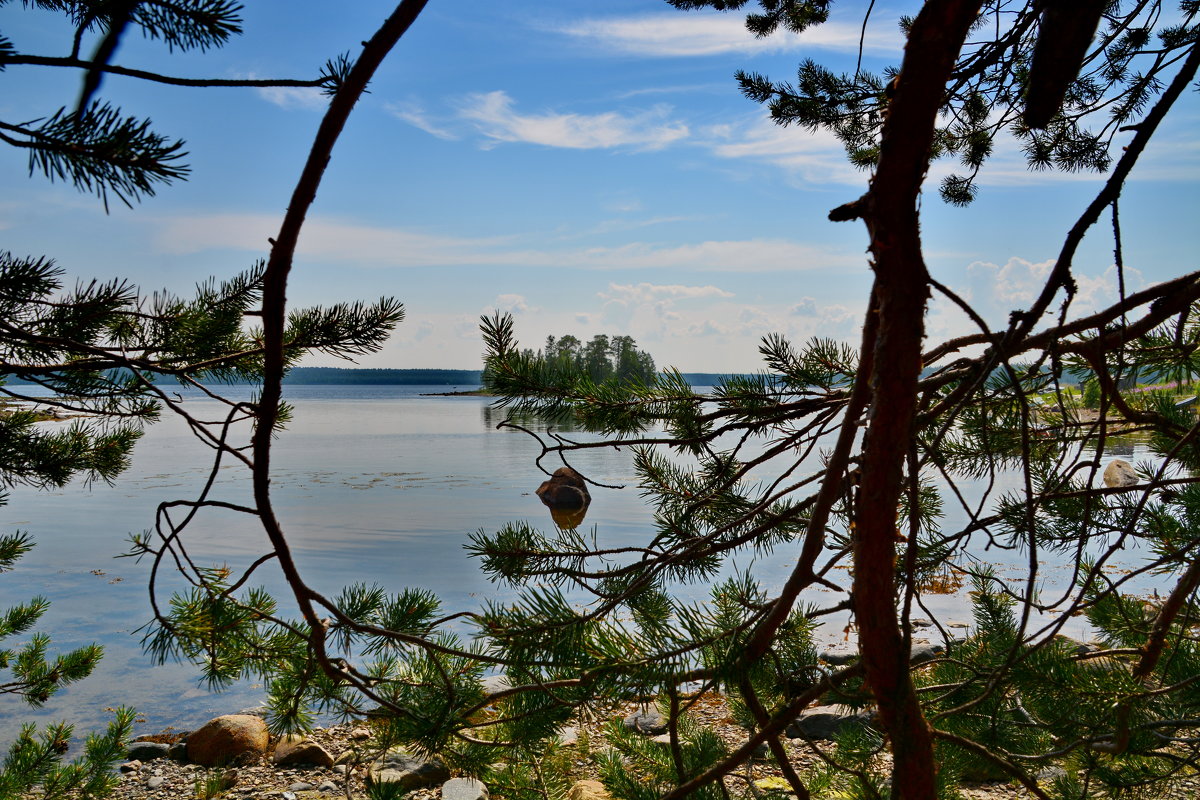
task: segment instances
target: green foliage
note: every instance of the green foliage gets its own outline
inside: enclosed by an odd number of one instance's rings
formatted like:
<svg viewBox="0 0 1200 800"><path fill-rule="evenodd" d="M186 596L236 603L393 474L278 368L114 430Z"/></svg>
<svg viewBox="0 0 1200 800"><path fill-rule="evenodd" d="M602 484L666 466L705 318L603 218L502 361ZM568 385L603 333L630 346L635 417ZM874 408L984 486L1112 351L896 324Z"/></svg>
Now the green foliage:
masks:
<svg viewBox="0 0 1200 800"><path fill-rule="evenodd" d="M132 732L135 711L125 708L118 708L104 735L92 734L87 737L81 756L65 764L61 756L67 749L72 736L72 727L60 724L51 726L38 736L33 725L23 725L0 766L0 797L15 798L33 792L30 796L46 800L65 800L72 797L104 797L115 789L121 779L114 772L115 766L124 759L125 743Z"/></svg>

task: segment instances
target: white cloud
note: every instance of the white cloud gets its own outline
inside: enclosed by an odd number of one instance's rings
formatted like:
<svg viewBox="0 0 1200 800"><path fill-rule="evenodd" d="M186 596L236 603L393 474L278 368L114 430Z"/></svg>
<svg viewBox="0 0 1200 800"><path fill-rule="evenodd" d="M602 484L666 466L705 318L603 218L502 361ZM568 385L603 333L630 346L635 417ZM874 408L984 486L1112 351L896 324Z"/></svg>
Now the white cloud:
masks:
<svg viewBox="0 0 1200 800"><path fill-rule="evenodd" d="M640 56L661 57L707 56L732 53L749 54L793 52L802 49L821 49L845 52L858 52L861 24L834 20L814 27L798 35L781 29L771 36L760 39L745 29L744 17L736 14L702 13L657 13L635 16L586 19L558 26L554 30L565 35L593 42L608 50ZM902 38L896 25L889 20L870 25L864 43L864 51L875 54L900 54Z"/></svg>
<svg viewBox="0 0 1200 800"><path fill-rule="evenodd" d="M469 95L460 103L459 116L472 122L481 133L489 139L492 146L500 142L521 142L568 149L603 149L625 147L640 150L656 150L687 137L689 133L687 125L668 120L669 107L657 106L649 110L626 114L613 111L590 115L570 113L545 112L538 114L521 114L514 109L514 101L503 90Z"/></svg>
<svg viewBox="0 0 1200 800"><path fill-rule="evenodd" d="M658 285L644 282L637 284L621 285L610 282L608 291L599 293L602 299L624 303L647 303L668 300L689 299L709 297L719 297L723 298L734 297L733 293L721 289L712 285L699 286L673 285Z"/></svg>
<svg viewBox="0 0 1200 800"><path fill-rule="evenodd" d="M817 306L814 298L806 296L789 308L788 314L794 316L804 316L808 317L817 315Z"/></svg>
<svg viewBox="0 0 1200 800"><path fill-rule="evenodd" d="M397 102L385 104L384 109L393 116L443 140L456 140L460 138L455 132L433 121L426 112L418 103L411 102Z"/></svg>
<svg viewBox="0 0 1200 800"><path fill-rule="evenodd" d="M833 183L866 186L868 175L848 163L844 146L832 133L825 129L815 132L796 127L780 127L764 113L744 122L710 127L704 131L704 142L717 157L729 159L744 159L783 168L802 181L822 184Z"/></svg>
<svg viewBox="0 0 1200 800"><path fill-rule="evenodd" d="M727 240L680 244L632 242L616 247L526 247L514 236L483 238L440 236L402 229L374 227L317 217L308 219L298 247L299 256L379 267L411 267L475 265L593 269L687 269L691 271L724 271L747 272L792 271L861 264L860 255L834 252L788 240ZM227 214L155 219L156 245L162 252L179 255L227 248L264 254L270 246L266 239L276 233L280 221L276 216Z"/></svg>
<svg viewBox="0 0 1200 800"><path fill-rule="evenodd" d="M323 94L320 89L313 87L263 87L258 89L259 95L268 101L285 109L323 110L328 106L329 98Z"/></svg>
<svg viewBox="0 0 1200 800"><path fill-rule="evenodd" d="M535 313L541 309L529 305L526 299L523 295L515 294L503 294L496 297L492 304L483 310L483 313L487 314L497 310L506 312L514 315L518 315L526 313Z"/></svg>
<svg viewBox="0 0 1200 800"><path fill-rule="evenodd" d="M1002 265L980 261L973 262L967 268L967 286L959 293L994 330L1006 324L1011 311L1027 308L1040 293L1054 265L1054 259L1036 262L1013 256ZM1097 312L1117 301L1119 294L1119 282L1115 264L1101 272L1090 274L1077 270L1072 274L1076 284L1076 293L1069 310L1069 318L1077 318ZM954 336L978 332L978 327L947 301L935 293L934 309L937 327L930 325L930 331L939 335ZM1125 271L1126 293L1130 294L1145 288L1146 282L1141 271L1127 267ZM1047 313L1047 321L1058 314L1063 295L1061 291Z"/></svg>

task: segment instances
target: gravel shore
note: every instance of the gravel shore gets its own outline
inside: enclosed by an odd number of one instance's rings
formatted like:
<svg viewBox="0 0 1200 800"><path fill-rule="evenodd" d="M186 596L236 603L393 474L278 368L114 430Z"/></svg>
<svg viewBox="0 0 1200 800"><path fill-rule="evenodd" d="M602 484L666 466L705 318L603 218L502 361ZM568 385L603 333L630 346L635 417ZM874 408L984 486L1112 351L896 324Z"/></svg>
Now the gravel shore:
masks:
<svg viewBox="0 0 1200 800"><path fill-rule="evenodd" d="M221 770L209 769L164 758L124 765L120 784L112 797L122 800L170 800L202 796L252 800L315 800L322 797L366 798L365 778L369 763L375 758L360 723L336 725L315 730L309 737L340 762L331 767L276 767L268 754L251 763ZM610 718L623 718L637 709L634 703L615 708L601 719L578 726L589 748L581 746L574 760L578 781L597 777L593 754L605 745L604 726ZM721 697L706 695L691 712L698 723L715 731L730 746L735 747L746 741L746 732L735 723ZM962 794L971 800L1011 800L1033 797L1025 788L1007 782L963 785ZM779 769L769 761L754 761L729 779L731 788L782 775ZM784 740L792 764L801 773L819 762L812 746L801 739ZM1161 800L1193 800L1200 796L1200 780L1193 776L1179 781L1174 791L1158 795ZM440 787L415 790L407 795L408 800L442 800ZM790 793L772 789L755 793L784 800ZM771 787L769 780L761 786Z"/></svg>

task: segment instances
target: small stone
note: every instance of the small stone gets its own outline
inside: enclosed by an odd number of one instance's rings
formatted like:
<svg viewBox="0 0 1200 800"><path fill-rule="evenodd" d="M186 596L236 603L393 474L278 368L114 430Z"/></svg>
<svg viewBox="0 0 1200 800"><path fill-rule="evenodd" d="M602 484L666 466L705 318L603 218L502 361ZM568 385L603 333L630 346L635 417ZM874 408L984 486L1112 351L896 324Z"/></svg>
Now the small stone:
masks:
<svg viewBox="0 0 1200 800"><path fill-rule="evenodd" d="M151 790L156 790L162 787L166 782L166 778L159 776L155 776L148 779L146 783L146 787Z"/></svg>
<svg viewBox="0 0 1200 800"><path fill-rule="evenodd" d="M465 778L455 778L443 783L441 790L441 800L488 800L490 795L486 786L481 782L475 779Z"/></svg>
<svg viewBox="0 0 1200 800"><path fill-rule="evenodd" d="M293 792L289 791L281 792L281 800L297 800L297 795Z"/></svg>
<svg viewBox="0 0 1200 800"><path fill-rule="evenodd" d="M315 787L311 784L306 782L299 782L291 784L288 788L288 792L300 792L311 791Z"/></svg>
<svg viewBox="0 0 1200 800"><path fill-rule="evenodd" d="M858 659L858 655L857 651L843 650L837 651L826 651L822 652L818 655L818 659L833 666L840 666L848 664Z"/></svg>
<svg viewBox="0 0 1200 800"><path fill-rule="evenodd" d="M945 647L940 644L934 644L927 643L923 644L914 644L910 652L910 663L917 664L925 663L939 657L945 653Z"/></svg>
<svg viewBox="0 0 1200 800"><path fill-rule="evenodd" d="M769 776L754 781L754 786L759 789L765 791L791 791L791 786L787 780L779 776Z"/></svg>
<svg viewBox="0 0 1200 800"><path fill-rule="evenodd" d="M141 741L131 743L126 750L126 757L132 760L148 761L160 758L164 758L168 755L169 747L167 744L152 742Z"/></svg>
<svg viewBox="0 0 1200 800"><path fill-rule="evenodd" d="M559 741L562 745L570 746L577 744L579 732L577 726L564 726L558 730L557 736Z"/></svg>
<svg viewBox="0 0 1200 800"><path fill-rule="evenodd" d="M624 726L630 730L652 736L658 735L667 732L667 719L653 707L643 706L639 711L625 718L623 722Z"/></svg>
<svg viewBox="0 0 1200 800"><path fill-rule="evenodd" d="M399 786L401 790L407 790L432 787L441 784L450 778L449 769L438 759L422 760L400 749L393 749L373 763L367 775L367 785L391 783Z"/></svg>
<svg viewBox="0 0 1200 800"><path fill-rule="evenodd" d="M339 784L330 780L322 783L317 787L317 791L325 793L337 792L340 788Z"/></svg>
<svg viewBox="0 0 1200 800"><path fill-rule="evenodd" d="M119 765L119 771L125 773L131 773L139 771L143 764L137 760L132 760Z"/></svg>
<svg viewBox="0 0 1200 800"><path fill-rule="evenodd" d="M362 727L358 727L351 730L349 734L349 738L356 741L365 740L371 738L371 733L369 729Z"/></svg>
<svg viewBox="0 0 1200 800"><path fill-rule="evenodd" d="M347 770L347 765L343 763L339 764L335 764L332 769L335 774L342 775L346 774Z"/></svg>
<svg viewBox="0 0 1200 800"><path fill-rule="evenodd" d="M593 780L581 780L572 785L567 795L567 800L610 800L611 796L607 790L601 782Z"/></svg>
<svg viewBox="0 0 1200 800"><path fill-rule="evenodd" d="M305 737L291 734L282 738L276 747L273 757L273 763L278 766L292 766L304 764L327 768L334 765L334 759L322 746Z"/></svg>
<svg viewBox="0 0 1200 800"><path fill-rule="evenodd" d="M787 728L786 735L790 738L815 739L828 740L834 739L843 728L851 724L865 725L869 719L868 715L858 713L846 707L837 705L827 705L805 709Z"/></svg>
<svg viewBox="0 0 1200 800"><path fill-rule="evenodd" d="M930 620L923 618L910 619L911 626L915 628L921 628L932 627L932 623Z"/></svg>

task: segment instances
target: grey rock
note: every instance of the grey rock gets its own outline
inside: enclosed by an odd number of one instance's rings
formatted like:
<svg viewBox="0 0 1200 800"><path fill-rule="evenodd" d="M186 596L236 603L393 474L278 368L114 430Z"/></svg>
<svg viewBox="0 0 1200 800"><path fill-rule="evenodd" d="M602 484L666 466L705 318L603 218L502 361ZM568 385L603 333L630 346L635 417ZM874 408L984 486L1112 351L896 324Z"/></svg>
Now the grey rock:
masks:
<svg viewBox="0 0 1200 800"><path fill-rule="evenodd" d="M652 736L658 735L666 732L668 727L666 718L662 714L652 707L643 707L637 712L626 717L623 722L624 726L630 730Z"/></svg>
<svg viewBox="0 0 1200 800"><path fill-rule="evenodd" d="M923 644L914 644L910 653L910 662L914 664L919 664L927 662L939 657L945 653L945 646L939 643L925 643Z"/></svg>
<svg viewBox="0 0 1200 800"><path fill-rule="evenodd" d="M155 776L148 779L145 787L151 790L156 790L162 787L166 783L166 779L161 776Z"/></svg>
<svg viewBox="0 0 1200 800"><path fill-rule="evenodd" d="M126 750L126 757L133 760L148 761L157 759L167 757L169 748L167 744L152 742L141 741L131 743Z"/></svg>
<svg viewBox="0 0 1200 800"><path fill-rule="evenodd" d="M340 775L344 775L347 771L347 766L344 762L340 764L336 764L332 769L333 773Z"/></svg>
<svg viewBox="0 0 1200 800"><path fill-rule="evenodd" d="M441 795L442 800L488 800L490 795L486 786L478 780L469 778L454 778L442 784Z"/></svg>
<svg viewBox="0 0 1200 800"><path fill-rule="evenodd" d="M839 650L835 651L823 651L818 656L819 660L833 666L842 666L858 660L858 654L856 651L848 650Z"/></svg>
<svg viewBox="0 0 1200 800"><path fill-rule="evenodd" d="M281 800L297 800L297 795L293 792L289 791L285 791L280 794Z"/></svg>
<svg viewBox="0 0 1200 800"><path fill-rule="evenodd" d="M137 772L141 769L142 763L137 760L132 760L118 766L119 771L125 773Z"/></svg>
<svg viewBox="0 0 1200 800"><path fill-rule="evenodd" d="M1103 474L1103 481L1107 487L1116 488L1133 486L1138 483L1138 477L1135 470L1128 462L1121 459L1114 459L1106 468Z"/></svg>
<svg viewBox="0 0 1200 800"><path fill-rule="evenodd" d="M835 738L845 727L853 725L866 725L870 720L869 714L854 711L844 706L836 705L827 705L804 709L787 729L785 734L790 738L815 739L829 740Z"/></svg>
<svg viewBox="0 0 1200 800"><path fill-rule="evenodd" d="M1067 777L1067 773L1065 769L1057 766L1051 766L1042 770L1035 775L1039 783L1048 785L1058 779Z"/></svg>
<svg viewBox="0 0 1200 800"><path fill-rule="evenodd" d="M319 744L302 736L293 734L283 737L277 745L273 757L273 763L277 766L313 765L326 768L334 766L334 758Z"/></svg>
<svg viewBox="0 0 1200 800"><path fill-rule="evenodd" d="M438 759L423 760L399 749L393 749L372 763L366 776L368 785L391 783L396 784L403 790L434 787L450 779L449 769Z"/></svg>
<svg viewBox="0 0 1200 800"><path fill-rule="evenodd" d="M328 793L337 792L341 789L340 785L333 781L326 781L317 786L317 791Z"/></svg>
<svg viewBox="0 0 1200 800"><path fill-rule="evenodd" d="M306 782L299 782L292 784L288 787L288 791L293 792L298 792L311 791L315 787L311 784Z"/></svg>
<svg viewBox="0 0 1200 800"><path fill-rule="evenodd" d="M930 620L923 618L910 619L910 623L913 628L921 628L932 627L932 623Z"/></svg>

